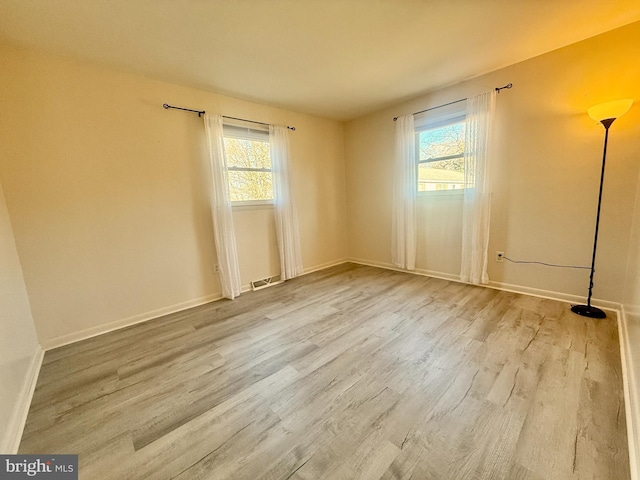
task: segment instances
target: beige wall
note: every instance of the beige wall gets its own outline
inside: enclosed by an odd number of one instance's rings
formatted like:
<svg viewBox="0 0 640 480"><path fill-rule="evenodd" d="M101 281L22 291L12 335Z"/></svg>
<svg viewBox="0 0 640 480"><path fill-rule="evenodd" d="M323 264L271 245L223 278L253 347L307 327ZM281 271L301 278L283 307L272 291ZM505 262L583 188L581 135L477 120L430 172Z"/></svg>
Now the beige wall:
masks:
<svg viewBox="0 0 640 480"><path fill-rule="evenodd" d="M367 262L391 265L391 190L394 126L393 117L456 100L513 82L514 88L499 94L496 115L489 275L492 281L529 290L535 289L569 295L587 295L589 271L497 263L493 259L496 250L503 250L511 258L566 264L590 265L604 130L585 114L590 105L617 98L640 98L640 22L459 84L347 123L345 128L348 205L349 257ZM603 202L594 293L595 298L620 303L628 250L632 208L640 157L640 105L636 104L629 113L614 124L611 133ZM426 197L419 200L419 234L417 268L447 276L458 276L460 267L461 197L450 196L441 198Z"/></svg>
<svg viewBox="0 0 640 480"><path fill-rule="evenodd" d="M2 46L0 53L3 74L0 79L0 101L4 108L0 120L0 171L39 339L45 347L220 296L220 285L213 268L216 262L208 200L207 163L203 121L198 115L160 108L163 102L269 123L295 125L298 129L291 135L292 173L301 229L304 267L308 270L346 258L346 231L343 126L339 123L89 65ZM242 283L280 273L271 209L235 211Z"/></svg>
<svg viewBox="0 0 640 480"><path fill-rule="evenodd" d="M640 27L637 23L504 69L450 87L342 125L335 122L111 70L8 47L0 47L3 74L0 80L0 98L4 112L0 119L0 171L38 335L46 346L217 297L219 288L209 212L202 119L193 114L163 110L159 104L167 102L265 122L296 125L291 142L305 268L311 269L349 258L385 265L390 265L391 169L395 115L416 111L513 82L515 87L498 97L490 253L502 249L509 257L572 264L589 264L603 133L584 113L589 105L613 98L640 97L640 66L632 60L640 55ZM640 109L637 105L612 127L594 297L620 303L630 234L632 205L638 168ZM455 278L460 267L461 197L420 198L418 268ZM271 209L235 210L243 284L279 272ZM586 295L588 272L490 262L489 271L492 282L571 295Z"/></svg>
<svg viewBox="0 0 640 480"><path fill-rule="evenodd" d="M391 183L394 128L393 116L441 104L513 81L514 88L498 96L490 252L501 249L514 258L587 265L590 261L603 132L585 113L587 106L610 99L630 96L640 102L640 22L594 38L412 100L343 125L336 122L0 45L0 177L5 194L0 186L0 273L2 308L0 312L0 432L6 426L37 346L35 331L43 345L53 345L217 297L220 293L208 203L207 163L202 121L197 115L161 109L163 101L270 123L296 125L297 131L290 136L305 269L317 268L349 258L390 266ZM640 153L640 108L638 104L612 127L594 297L624 304L628 315L631 361L640 371L638 356L640 337L640 206L635 205ZM446 276L457 276L460 264L461 198L456 196L420 198L418 268ZM235 209L242 284L278 273L279 265L271 208ZM489 275L495 283L570 295L586 295L588 272L490 262Z"/></svg>
<svg viewBox="0 0 640 480"><path fill-rule="evenodd" d="M636 478L640 478L640 337L640 178L639 176L634 212L624 291L623 308L625 313L622 328L621 342L626 342L625 348L626 354L626 370L630 399L625 408L635 420L631 428L632 436L635 440L634 444L630 444L631 449L630 454L633 470L635 461Z"/></svg>
<svg viewBox="0 0 640 480"><path fill-rule="evenodd" d="M0 333L0 413L0 453L13 453L16 432L11 427L15 427L12 421L22 407L20 402L26 400L20 396L26 384L31 380L28 376L30 366L38 347L34 325L18 256L15 245L13 233L1 185L0 186Z"/></svg>

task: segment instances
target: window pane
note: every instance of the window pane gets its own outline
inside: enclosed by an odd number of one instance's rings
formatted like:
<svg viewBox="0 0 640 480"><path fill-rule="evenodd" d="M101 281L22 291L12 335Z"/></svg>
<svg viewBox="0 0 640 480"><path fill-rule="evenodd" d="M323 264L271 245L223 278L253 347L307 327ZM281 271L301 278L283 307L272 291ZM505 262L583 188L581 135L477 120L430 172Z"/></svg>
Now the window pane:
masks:
<svg viewBox="0 0 640 480"><path fill-rule="evenodd" d="M269 143L261 141L231 138L224 137L224 146L226 154L228 167L259 168L271 169L271 164L269 152Z"/></svg>
<svg viewBox="0 0 640 480"><path fill-rule="evenodd" d="M461 122L434 129L419 132L419 160L423 160L434 159L449 156L462 155L464 151L464 138L465 132L464 123Z"/></svg>
<svg viewBox="0 0 640 480"><path fill-rule="evenodd" d="M273 200L272 178L269 142L265 141L224 137L224 144L228 168L253 169L263 169L270 170L265 172L255 171L237 171L228 170L228 176L231 201L252 201Z"/></svg>
<svg viewBox="0 0 640 480"><path fill-rule="evenodd" d="M416 131L417 138L418 160L418 164L418 183L417 188L418 192L450 190L460 190L464 188L464 175L465 123L457 119L456 123L436 127L429 130Z"/></svg>
<svg viewBox="0 0 640 480"><path fill-rule="evenodd" d="M418 165L418 192L436 191L443 190L455 190L464 188L464 162L461 157L456 159L430 162Z"/></svg>
<svg viewBox="0 0 640 480"><path fill-rule="evenodd" d="M231 201L273 200L272 176L271 172L239 171L228 171Z"/></svg>

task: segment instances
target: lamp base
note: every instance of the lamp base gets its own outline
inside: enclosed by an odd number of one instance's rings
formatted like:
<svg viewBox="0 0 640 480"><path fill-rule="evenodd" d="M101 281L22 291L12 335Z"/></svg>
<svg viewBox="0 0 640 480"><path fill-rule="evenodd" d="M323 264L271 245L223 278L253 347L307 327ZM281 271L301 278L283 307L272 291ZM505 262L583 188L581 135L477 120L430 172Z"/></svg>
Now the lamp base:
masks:
<svg viewBox="0 0 640 480"><path fill-rule="evenodd" d="M588 305L574 305L571 307L571 311L579 315L592 318L597 318L599 319L606 318L606 313L602 310L596 307Z"/></svg>

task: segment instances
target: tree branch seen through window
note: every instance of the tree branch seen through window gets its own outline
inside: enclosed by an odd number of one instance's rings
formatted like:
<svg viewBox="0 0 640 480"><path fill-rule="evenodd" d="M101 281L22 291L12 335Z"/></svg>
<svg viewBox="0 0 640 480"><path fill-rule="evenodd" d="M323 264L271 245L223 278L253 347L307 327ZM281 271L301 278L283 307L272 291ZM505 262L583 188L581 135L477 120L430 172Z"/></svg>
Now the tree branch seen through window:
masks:
<svg viewBox="0 0 640 480"><path fill-rule="evenodd" d="M225 153L227 158L228 174L231 201L237 202L273 200L273 193L270 151L270 146L268 141L253 140L225 137L224 142Z"/></svg>
<svg viewBox="0 0 640 480"><path fill-rule="evenodd" d="M464 189L464 168L465 126L463 121L416 132L417 154L417 192Z"/></svg>

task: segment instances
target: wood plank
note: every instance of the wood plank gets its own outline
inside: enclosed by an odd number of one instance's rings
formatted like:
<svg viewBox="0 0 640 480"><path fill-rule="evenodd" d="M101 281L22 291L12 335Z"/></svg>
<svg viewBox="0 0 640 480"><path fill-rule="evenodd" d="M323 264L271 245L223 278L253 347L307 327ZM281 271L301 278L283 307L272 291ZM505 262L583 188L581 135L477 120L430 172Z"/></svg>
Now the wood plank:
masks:
<svg viewBox="0 0 640 480"><path fill-rule="evenodd" d="M288 479L292 480L343 479L629 479L629 469L616 316L598 320L575 316L564 303L443 280L345 263L228 301L214 302L47 352L21 443L20 453L79 453L81 478L86 480L135 479Z"/></svg>

